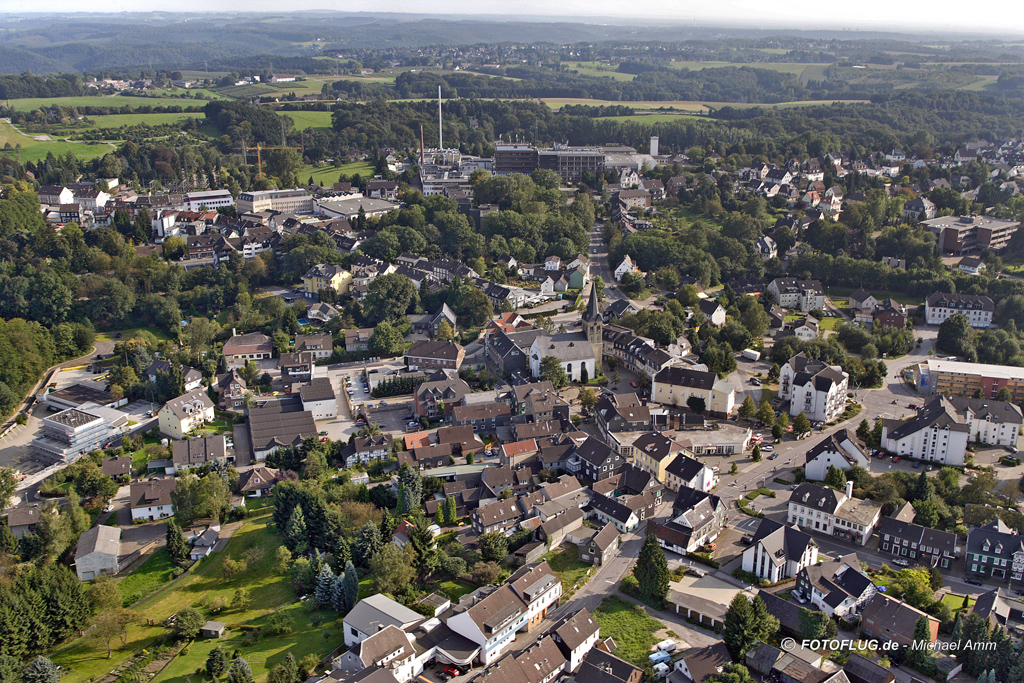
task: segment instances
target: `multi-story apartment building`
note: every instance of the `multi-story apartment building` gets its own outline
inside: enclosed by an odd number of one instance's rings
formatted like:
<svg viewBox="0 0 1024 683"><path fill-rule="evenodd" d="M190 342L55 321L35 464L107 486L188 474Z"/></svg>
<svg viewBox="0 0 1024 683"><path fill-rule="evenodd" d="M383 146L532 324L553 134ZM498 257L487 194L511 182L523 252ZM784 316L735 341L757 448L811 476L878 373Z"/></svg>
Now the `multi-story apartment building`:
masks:
<svg viewBox="0 0 1024 683"><path fill-rule="evenodd" d="M1024 538L1009 527L997 517L983 526L973 529L968 533L965 554L965 570L971 574L980 574L999 580L1009 580L1017 583L1024 581Z"/></svg>
<svg viewBox="0 0 1024 683"><path fill-rule="evenodd" d="M974 396L979 393L984 398L994 400L997 393L1001 388L1006 387L1010 393L1012 402L1017 403L1024 401L1024 375L1019 367L953 361L931 358L913 367L914 381L919 393L929 396L940 394L948 394L954 396Z"/></svg>
<svg viewBox="0 0 1024 683"><path fill-rule="evenodd" d="M793 278L776 278L768 285L768 289L780 306L805 312L816 310L823 310L825 305L825 297L823 288L819 280L800 280Z"/></svg>
<svg viewBox="0 0 1024 683"><path fill-rule="evenodd" d="M789 414L795 416L802 412L811 422L828 422L837 418L845 409L849 375L838 366L830 366L822 361L809 359L802 351L789 360L781 369L780 380L779 399L790 401Z"/></svg>
<svg viewBox="0 0 1024 683"><path fill-rule="evenodd" d="M764 517L760 522L751 543L742 553L742 569L770 582L774 583L786 578L796 577L803 568L817 563L818 547L811 536L793 526L786 526Z"/></svg>
<svg viewBox="0 0 1024 683"><path fill-rule="evenodd" d="M730 417L736 409L736 392L734 386L719 379L716 373L698 370L683 366L668 366L653 375L651 399L656 403L684 408L693 409L692 399L704 400L704 409L712 415Z"/></svg>
<svg viewBox="0 0 1024 683"><path fill-rule="evenodd" d="M912 523L914 512L908 503L903 510L897 511L893 515L882 519L878 528L879 543L877 548L884 553L890 553L893 557L905 560L911 564L947 570L953 567L960 554L960 547L956 534L933 529Z"/></svg>
<svg viewBox="0 0 1024 683"><path fill-rule="evenodd" d="M969 215L971 216L946 216L920 221L937 236L939 248L944 252L958 256L987 249L994 251L1001 251L1007 247L1012 236L1018 229L1020 225L1019 221L1000 219L987 216Z"/></svg>
<svg viewBox="0 0 1024 683"><path fill-rule="evenodd" d="M338 265L319 264L311 267L302 277L304 292L307 297L316 297L318 293L324 290L332 289L339 294L347 294L353 279L352 273Z"/></svg>
<svg viewBox="0 0 1024 683"><path fill-rule="evenodd" d="M846 539L865 546L881 516L881 507L871 502L857 499L852 496L853 482L847 482L845 493L831 488L808 483L801 484L793 491L788 504L788 523L795 526L811 528L821 533Z"/></svg>
<svg viewBox="0 0 1024 683"><path fill-rule="evenodd" d="M966 316L971 326L977 328L987 328L991 326L994 310L994 304L991 298L984 296L960 294L934 293L926 299L925 311L927 324L936 326L957 313Z"/></svg>
<svg viewBox="0 0 1024 683"><path fill-rule="evenodd" d="M465 350L461 345L451 342L420 341L415 343L407 350L405 358L406 364L409 368L428 369L438 369L458 371L465 356Z"/></svg>

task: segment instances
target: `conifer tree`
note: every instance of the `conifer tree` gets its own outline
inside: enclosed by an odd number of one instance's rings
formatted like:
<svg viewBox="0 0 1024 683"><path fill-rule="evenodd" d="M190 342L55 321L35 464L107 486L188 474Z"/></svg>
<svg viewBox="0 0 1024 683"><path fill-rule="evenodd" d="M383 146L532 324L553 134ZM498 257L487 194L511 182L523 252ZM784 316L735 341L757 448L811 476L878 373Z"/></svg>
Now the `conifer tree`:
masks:
<svg viewBox="0 0 1024 683"><path fill-rule="evenodd" d="M357 570L351 561L346 564L344 576L344 592L345 596L346 612L352 609L358 601L359 589L359 579Z"/></svg>
<svg viewBox="0 0 1024 683"><path fill-rule="evenodd" d="M314 595L317 602L320 606L329 607L332 605L332 595L335 576L331 568L328 564L324 563L317 576Z"/></svg>
<svg viewBox="0 0 1024 683"><path fill-rule="evenodd" d="M641 593L651 598L663 600L668 593L670 574L664 553L657 541L656 536L652 533L647 536L640 552L634 571Z"/></svg>

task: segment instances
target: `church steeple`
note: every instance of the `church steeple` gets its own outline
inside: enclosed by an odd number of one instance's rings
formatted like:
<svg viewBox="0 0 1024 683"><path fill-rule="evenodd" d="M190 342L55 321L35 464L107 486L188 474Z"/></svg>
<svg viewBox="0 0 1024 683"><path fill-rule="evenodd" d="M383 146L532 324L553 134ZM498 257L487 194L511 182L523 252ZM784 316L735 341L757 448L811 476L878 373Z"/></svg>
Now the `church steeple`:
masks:
<svg viewBox="0 0 1024 683"><path fill-rule="evenodd" d="M583 332L594 348L596 367L600 368L602 361L603 327L603 318L597 294L596 287L592 284L587 306L582 316Z"/></svg>

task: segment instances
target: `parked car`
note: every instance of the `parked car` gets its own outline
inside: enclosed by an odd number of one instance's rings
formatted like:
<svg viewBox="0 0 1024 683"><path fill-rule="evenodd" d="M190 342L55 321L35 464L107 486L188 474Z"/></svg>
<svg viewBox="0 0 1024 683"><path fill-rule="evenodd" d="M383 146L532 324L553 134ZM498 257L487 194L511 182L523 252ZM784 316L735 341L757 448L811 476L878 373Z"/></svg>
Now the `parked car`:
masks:
<svg viewBox="0 0 1024 683"><path fill-rule="evenodd" d="M896 455L894 455L891 460L891 462L896 463L898 463L900 460L900 456Z"/></svg>
<svg viewBox="0 0 1024 683"><path fill-rule="evenodd" d="M978 586L984 585L980 578L972 577L964 578L964 582L968 584Z"/></svg>
<svg viewBox="0 0 1024 683"><path fill-rule="evenodd" d="M761 380L757 378L751 378L750 383L753 385L757 386L761 386L762 384Z"/></svg>
<svg viewBox="0 0 1024 683"><path fill-rule="evenodd" d="M407 424L408 427L413 428L418 428L420 425L420 423L416 421L409 421Z"/></svg>
<svg viewBox="0 0 1024 683"><path fill-rule="evenodd" d="M704 544L700 549L704 552L714 552L717 548L717 544L713 541Z"/></svg>
<svg viewBox="0 0 1024 683"><path fill-rule="evenodd" d="M649 659L651 663L656 665L665 662L669 661L671 658L670 653L662 651L658 651L649 655Z"/></svg>
<svg viewBox="0 0 1024 683"><path fill-rule="evenodd" d="M702 570L698 569L694 567L689 567L685 570L685 574L691 576L698 578L704 577L707 573Z"/></svg>
<svg viewBox="0 0 1024 683"><path fill-rule="evenodd" d="M919 468L921 464L920 461L914 461L912 465L913 468Z"/></svg>
<svg viewBox="0 0 1024 683"><path fill-rule="evenodd" d="M904 559L895 559L891 561L893 565L903 567L909 567L910 565L909 561Z"/></svg>
<svg viewBox="0 0 1024 683"><path fill-rule="evenodd" d="M774 450L774 446L770 444L761 447L761 451L764 452L771 452Z"/></svg>
<svg viewBox="0 0 1024 683"><path fill-rule="evenodd" d="M637 388L638 387L638 383L634 381L635 382L630 382L630 386L633 388Z"/></svg>
<svg viewBox="0 0 1024 683"><path fill-rule="evenodd" d="M740 542L744 545L750 545L753 541L753 536L748 534L742 537Z"/></svg>
<svg viewBox="0 0 1024 683"><path fill-rule="evenodd" d="M448 666L442 671L447 674L451 677L456 677L462 675L462 671L454 666Z"/></svg>
<svg viewBox="0 0 1024 683"><path fill-rule="evenodd" d="M777 457L778 459L778 454L774 453L773 453L767 458L770 460L775 460Z"/></svg>

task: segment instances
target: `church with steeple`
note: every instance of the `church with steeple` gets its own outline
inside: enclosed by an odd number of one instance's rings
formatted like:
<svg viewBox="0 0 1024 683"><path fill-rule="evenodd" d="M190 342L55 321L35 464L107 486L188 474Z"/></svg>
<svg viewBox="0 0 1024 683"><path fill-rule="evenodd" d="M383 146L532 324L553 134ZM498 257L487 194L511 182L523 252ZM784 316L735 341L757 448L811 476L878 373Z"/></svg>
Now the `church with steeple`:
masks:
<svg viewBox="0 0 1024 683"><path fill-rule="evenodd" d="M545 357L553 357L557 358L572 381L584 381L594 378L600 369L602 355L603 319L595 287L591 286L591 290L587 306L582 315L582 331L557 334L542 334L535 338L529 352L529 365L533 378L541 377L541 365Z"/></svg>

